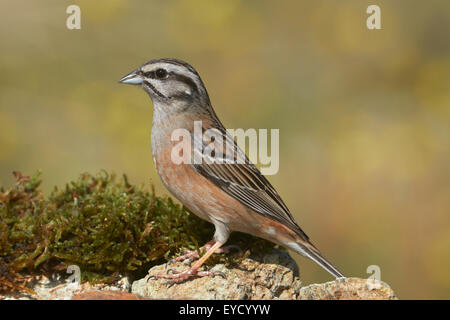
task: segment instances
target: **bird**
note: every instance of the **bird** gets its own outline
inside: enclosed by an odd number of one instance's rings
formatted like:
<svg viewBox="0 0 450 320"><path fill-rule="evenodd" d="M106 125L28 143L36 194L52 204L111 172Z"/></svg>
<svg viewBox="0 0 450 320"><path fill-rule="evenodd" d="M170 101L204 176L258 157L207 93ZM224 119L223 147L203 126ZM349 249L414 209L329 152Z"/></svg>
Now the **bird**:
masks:
<svg viewBox="0 0 450 320"><path fill-rule="evenodd" d="M201 266L213 253L228 252L229 248L225 245L232 231L242 232L265 239L309 258L337 278L345 277L313 244L295 220L290 211L270 182L248 158L222 124L213 108L206 88L198 72L189 63L173 58L160 58L150 60L120 79L119 83L140 86L150 97L154 108L151 133L151 143L153 160L157 172L168 191L193 213L214 225L215 229L213 239L200 248L204 254L200 257L196 251L189 251L177 260L188 258L192 261L199 258L187 271L157 275L157 278L169 279L173 282L181 282L195 276L213 276L218 274L211 271L201 271ZM179 130L187 133L194 147L190 150L182 150L183 155L192 161L174 161L174 149L180 142L173 139L173 133ZM221 135L223 144L217 145L203 135L194 134L196 124L201 124L201 133L212 131ZM201 152L208 146L213 149L210 153Z"/></svg>

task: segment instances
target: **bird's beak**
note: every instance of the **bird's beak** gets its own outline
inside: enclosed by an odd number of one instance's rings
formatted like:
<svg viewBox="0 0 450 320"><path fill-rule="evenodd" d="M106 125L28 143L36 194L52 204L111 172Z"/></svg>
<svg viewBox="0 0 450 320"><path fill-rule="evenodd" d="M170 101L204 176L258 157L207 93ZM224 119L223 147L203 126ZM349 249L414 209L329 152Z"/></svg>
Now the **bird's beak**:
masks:
<svg viewBox="0 0 450 320"><path fill-rule="evenodd" d="M138 73L136 69L135 71L132 72L120 79L119 82L120 83L128 84L137 85L141 84L144 80Z"/></svg>

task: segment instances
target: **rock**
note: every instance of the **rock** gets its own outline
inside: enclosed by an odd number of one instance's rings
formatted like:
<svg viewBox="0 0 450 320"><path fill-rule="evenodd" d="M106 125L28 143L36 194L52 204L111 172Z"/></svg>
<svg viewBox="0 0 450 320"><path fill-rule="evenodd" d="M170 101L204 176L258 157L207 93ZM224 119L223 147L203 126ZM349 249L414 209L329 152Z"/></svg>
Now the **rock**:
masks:
<svg viewBox="0 0 450 320"><path fill-rule="evenodd" d="M282 299L305 300L326 300L397 299L394 293L387 284L366 279L354 278L343 278L321 284L314 284L302 287L297 266L295 262L286 251L274 250L270 253L262 256L251 256L243 260L239 266L226 267L222 264L215 265L211 270L224 273L226 278L219 276L193 278L179 284L171 284L168 279L150 280L150 276L168 272L164 265L156 266L150 269L148 275L143 279L133 282L131 292L139 296L152 299L177 299L226 300L240 299L261 300ZM169 269L173 269L177 271L186 271L190 266L182 261L170 265Z"/></svg>
<svg viewBox="0 0 450 320"><path fill-rule="evenodd" d="M131 286L128 277L119 275L113 284L98 284L92 285L88 282L81 284L73 283L69 283L58 274L54 274L51 278L44 276L39 276L31 278L29 282L30 293L26 292L18 292L0 295L0 300L70 300L77 296L80 301L88 298L85 297L91 297L95 300L104 299L123 299L128 300L132 298L125 295L122 297L119 293L129 293ZM103 298L94 299L95 296L101 294L104 290L106 293ZM118 292L114 294L110 292Z"/></svg>
<svg viewBox="0 0 450 320"><path fill-rule="evenodd" d="M167 272L164 265L155 266L149 270L149 275L142 279L133 282L131 286L127 277L119 275L113 284L97 284L93 285L86 283L79 285L68 283L61 277L56 275L50 278L39 276L32 279L29 284L34 293L25 293L21 292L0 296L0 300L18 299L63 300L134 300L157 299L200 299L209 300L240 299L261 300L282 299L305 300L350 300L373 299L397 299L393 291L386 283L372 280L356 278L344 278L320 284L312 284L302 288L297 265L285 250L274 250L268 254L251 255L236 265L227 266L223 264L215 264L210 270L221 272L226 276L204 277L193 278L178 284L170 284L167 279L152 280L150 276ZM168 268L183 272L189 268L189 264L185 262L172 263Z"/></svg>
<svg viewBox="0 0 450 320"><path fill-rule="evenodd" d="M72 300L147 300L147 299L134 294L117 290L105 290L101 291L97 290L91 290L93 291L88 291L76 294L72 297Z"/></svg>
<svg viewBox="0 0 450 320"><path fill-rule="evenodd" d="M376 282L370 279L350 278L343 278L321 284L313 284L301 288L297 299L306 300L396 300L397 298L391 288L386 283L379 281Z"/></svg>
<svg viewBox="0 0 450 320"><path fill-rule="evenodd" d="M226 276L225 280L222 276L193 278L178 284L170 284L167 279L149 280L150 276L167 272L164 265L156 266L149 270L149 274L143 279L133 282L132 287L132 293L151 299L220 299L293 299L298 295L301 285L298 268L295 262L286 251L274 250L270 253L265 255L251 256L245 259L237 266L227 267L223 264L217 264L210 270L222 272ZM190 266L182 262L170 264L169 268L178 271L184 271Z"/></svg>

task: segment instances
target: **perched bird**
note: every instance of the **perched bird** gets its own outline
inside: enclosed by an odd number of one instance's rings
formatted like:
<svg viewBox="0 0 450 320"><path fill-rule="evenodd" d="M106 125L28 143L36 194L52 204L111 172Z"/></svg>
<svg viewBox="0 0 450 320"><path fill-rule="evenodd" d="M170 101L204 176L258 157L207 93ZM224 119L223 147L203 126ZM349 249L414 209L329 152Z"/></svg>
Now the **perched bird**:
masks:
<svg viewBox="0 0 450 320"><path fill-rule="evenodd" d="M194 275L199 276L215 275L211 272L198 270L206 259L215 252L224 252L223 247L232 231L239 231L263 238L299 253L317 263L336 278L344 277L342 273L328 261L310 241L308 237L296 222L286 205L271 184L250 161L221 123L212 107L207 91L197 71L189 64L180 60L164 58L149 61L119 80L120 83L138 85L148 93L154 105L154 111L151 136L152 154L156 169L163 183L172 194L197 216L214 224L215 232L213 239L201 248L207 251L187 271L174 274L165 274L157 277L170 279L174 282L183 281ZM193 142L202 148L194 147L190 152L197 160L186 163L173 161L173 148L180 142L172 140L172 132L182 129L190 133ZM204 148L211 145L211 141L202 136L194 135L194 126L201 121L202 132L212 129L221 134L225 142L223 147L205 155ZM199 257L195 252L187 252L181 259Z"/></svg>

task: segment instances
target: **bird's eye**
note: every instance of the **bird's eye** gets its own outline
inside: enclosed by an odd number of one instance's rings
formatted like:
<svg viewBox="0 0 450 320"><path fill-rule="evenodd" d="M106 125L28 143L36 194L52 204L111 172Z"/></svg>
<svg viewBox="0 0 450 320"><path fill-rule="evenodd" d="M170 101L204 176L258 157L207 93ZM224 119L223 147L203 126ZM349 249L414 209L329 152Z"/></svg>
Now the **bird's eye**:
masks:
<svg viewBox="0 0 450 320"><path fill-rule="evenodd" d="M155 75L157 79L164 79L166 78L168 74L166 70L164 69L158 69L155 71Z"/></svg>

